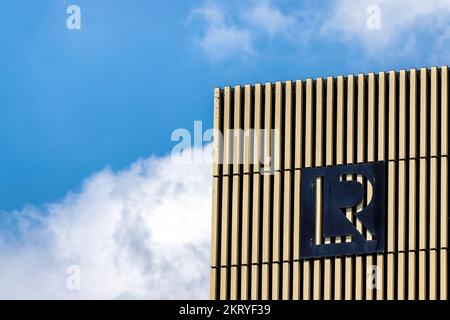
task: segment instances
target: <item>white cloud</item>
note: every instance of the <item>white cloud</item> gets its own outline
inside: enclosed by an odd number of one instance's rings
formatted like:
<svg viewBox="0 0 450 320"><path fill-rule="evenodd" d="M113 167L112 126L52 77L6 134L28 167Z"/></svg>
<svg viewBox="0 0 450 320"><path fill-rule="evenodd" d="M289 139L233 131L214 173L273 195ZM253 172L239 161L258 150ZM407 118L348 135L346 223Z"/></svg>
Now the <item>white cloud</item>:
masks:
<svg viewBox="0 0 450 320"><path fill-rule="evenodd" d="M421 32L429 34L428 40L440 40L444 33L448 34L450 27L450 0L398 0L394 1L388 0L336 0L324 18L321 28L323 34L333 39L345 42L355 41L363 46L370 53L377 53L388 50L394 50L393 55L405 55L413 53L421 43L418 39ZM380 29L371 29L367 27L367 20L373 15L373 11L367 11L370 6L375 6L379 8L381 22Z"/></svg>
<svg viewBox="0 0 450 320"><path fill-rule="evenodd" d="M0 298L60 298L65 299L78 298L97 299L128 298L169 299L208 298L209 288L210 226L211 204L211 166L206 164L198 165L176 164L168 157L139 160L126 169L116 172L106 168L85 180L80 192L70 193L60 202L49 204L43 209L32 207L13 212L0 212L2 224L0 228ZM78 265L81 269L81 290L69 290L66 285L67 277L66 270L69 265ZM206 152L211 152L209 145Z"/></svg>
<svg viewBox="0 0 450 320"><path fill-rule="evenodd" d="M298 4L292 1L256 0L241 1L237 4L223 3L217 6L217 1L211 0L202 7L193 11L195 15L201 16L205 22L200 29L198 35L201 48L208 57L218 60L240 55L245 58L254 56L264 50L266 44L276 40L283 45L306 48L313 42L317 44L331 42L338 42L349 48L361 48L361 58L391 59L396 58L413 57L423 59L424 63L433 64L445 62L450 51L448 44L450 39L450 0L340 0L325 2L320 5L313 1ZM379 8L380 28L369 28L367 23L375 19ZM434 50L423 50L431 46Z"/></svg>
<svg viewBox="0 0 450 320"><path fill-rule="evenodd" d="M199 43L205 54L214 60L219 60L237 54L241 54L245 57L249 56L253 51L251 33L250 31L239 27L230 22L227 22L224 15L223 10L215 6L206 7L194 10L191 16L193 18L200 17L203 23L203 31L201 37L200 35Z"/></svg>
<svg viewBox="0 0 450 320"><path fill-rule="evenodd" d="M298 37L293 35L299 30L298 22L298 18L295 14L290 15L283 12L279 7L275 5L269 0L241 2L238 6L225 7L223 4L220 6L214 2L209 2L205 5L192 11L190 17L191 21L200 18L204 22L200 29L198 42L206 55L214 60L219 60L240 54L244 59L256 53L255 42L262 39L271 40L276 37L280 37L291 40Z"/></svg>
<svg viewBox="0 0 450 320"><path fill-rule="evenodd" d="M297 23L297 19L293 16L285 14L269 0L258 0L260 1L255 1L248 11L248 15L245 15L249 22L255 26L260 28L271 37L274 37L278 35L283 35L288 36L292 32L295 27Z"/></svg>

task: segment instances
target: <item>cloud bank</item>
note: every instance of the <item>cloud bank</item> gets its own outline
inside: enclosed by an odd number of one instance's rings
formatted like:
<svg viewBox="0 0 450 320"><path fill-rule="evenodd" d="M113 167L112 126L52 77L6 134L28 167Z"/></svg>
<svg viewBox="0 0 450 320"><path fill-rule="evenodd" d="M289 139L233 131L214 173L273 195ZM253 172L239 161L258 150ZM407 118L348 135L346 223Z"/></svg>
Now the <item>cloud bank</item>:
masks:
<svg viewBox="0 0 450 320"><path fill-rule="evenodd" d="M427 1L417 0L339 0L334 1L320 28L324 35L339 41L360 44L370 53L378 53L388 50L398 49L392 54L413 54L420 49L421 39L431 41L440 45L444 40L449 38L450 30L450 0L431 0ZM371 29L367 27L367 21L375 12L379 13L380 23L380 28L376 30ZM435 48L437 52L440 48Z"/></svg>
<svg viewBox="0 0 450 320"><path fill-rule="evenodd" d="M313 43L337 43L360 50L362 57L382 56L388 58L424 55L426 60L433 61L449 54L448 45L450 38L450 0L359 0L311 1L301 2L269 0L253 1L240 1L238 5L226 5L217 1L208 1L201 7L194 10L205 22L198 33L198 38L205 55L215 60L235 57L241 53L246 58L255 55L273 42L278 41L288 48L304 48ZM380 28L367 27L374 18L380 20ZM431 46L434 50L420 50Z"/></svg>
<svg viewBox="0 0 450 320"><path fill-rule="evenodd" d="M295 13L289 14L279 8L269 0L259 0L257 1L239 2L239 5L228 7L223 3L215 2L209 2L203 6L192 10L190 17L191 22L196 22L200 24L199 33L196 39L197 43L207 56L213 60L221 60L239 55L243 58L248 58L256 53L256 46L257 42L264 38L274 39L278 37L291 40L298 39L299 19Z"/></svg>
<svg viewBox="0 0 450 320"><path fill-rule="evenodd" d="M250 31L237 27L225 19L225 15L221 9L216 6L210 6L206 7L200 8L194 10L191 15L191 19L199 21L201 22L203 31L201 36L197 40L202 50L213 60L221 60L235 54L240 54L245 57L252 54L251 34Z"/></svg>
<svg viewBox="0 0 450 320"><path fill-rule="evenodd" d="M70 193L60 202L48 204L42 208L28 207L20 211L0 213L0 299L26 298L37 299L130 299L208 299L209 289L210 226L211 204L211 166L207 164L175 164L170 157L152 158L137 161L126 169L116 172L106 168L85 180L80 191ZM80 286L74 288L72 279L75 275L79 277ZM205 152L211 152L211 147L206 147Z"/></svg>

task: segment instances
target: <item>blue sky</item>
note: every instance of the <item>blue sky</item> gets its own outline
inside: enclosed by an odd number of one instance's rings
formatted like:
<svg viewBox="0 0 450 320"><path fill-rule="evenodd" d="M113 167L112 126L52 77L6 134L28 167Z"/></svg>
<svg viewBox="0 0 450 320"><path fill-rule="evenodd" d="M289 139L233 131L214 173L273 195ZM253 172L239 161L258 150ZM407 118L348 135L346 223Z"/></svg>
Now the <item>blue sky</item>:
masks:
<svg viewBox="0 0 450 320"><path fill-rule="evenodd" d="M228 1L70 0L4 0L0 12L0 239L0 260L17 268L0 269L0 281L6 290L0 289L0 297L16 297L25 294L35 297L71 297L64 285L65 269L68 264L82 265L92 283L79 297L170 297L171 292L179 292L178 298L207 297L208 278L197 272L179 275L171 261L189 261L190 271L209 264L210 166L177 168L165 157L176 144L170 140L172 132L179 127L193 130L194 121L202 120L204 130L212 126L213 104L213 87L220 86L356 73L448 64L450 51L450 0L313 0L309 1L269 0ZM70 30L66 27L67 7L74 4L81 8L81 30ZM197 214L193 234L182 234L193 213ZM11 232L21 250L14 250L2 233ZM179 229L166 222L166 217L183 223ZM158 281L176 277L178 284L168 284ZM114 271L106 272L108 263L114 265ZM172 234L183 240L174 244ZM148 263L149 257L156 257L157 262ZM143 286L148 280L156 286ZM164 276L164 269L174 273ZM38 226L30 232L28 225ZM192 286L200 289L191 293Z"/></svg>
<svg viewBox="0 0 450 320"><path fill-rule="evenodd" d="M277 22L267 27L244 20L255 2L169 1L120 0L32 1L3 1L0 13L0 68L2 72L0 86L0 208L7 210L19 208L28 203L38 205L61 198L69 190L78 187L83 178L109 165L113 168L121 168L138 158L168 153L173 145L170 139L171 132L178 127L192 129L194 120L202 120L205 128L212 125L212 89L216 86L354 73L435 64L445 64L447 59L428 56L428 42L433 45L433 38L417 35L422 43L417 51L402 55L394 52L403 43L396 40L398 47L388 44L386 50L372 55L364 42L349 30L325 31L321 30L326 21L336 16L330 1L274 1L265 3L279 10L283 18L294 17L285 24L278 22L279 27L289 31L277 29ZM211 24L203 11L213 9L222 13L225 28L250 33L251 51L211 45L209 50L226 53L218 58L200 44ZM79 4L82 14L82 30L68 30L65 25L68 15L65 11L69 4ZM384 31L366 33L368 41ZM364 9L360 14L365 19Z"/></svg>
<svg viewBox="0 0 450 320"><path fill-rule="evenodd" d="M65 9L72 1L9 1L3 4L1 12L1 43L0 64L3 75L0 81L0 160L0 209L18 208L27 203L39 204L61 197L70 189L80 183L83 178L107 165L118 168L128 164L139 157L167 153L171 147L170 134L175 127L190 127L193 119L202 119L211 124L211 92L217 81L211 68L194 52L190 52L188 20L189 8L184 2L161 5L147 1L78 1L82 14L82 30L68 30L65 25L67 16Z"/></svg>
<svg viewBox="0 0 450 320"><path fill-rule="evenodd" d="M128 164L139 157L164 153L170 150L170 132L177 127L186 127L195 118L209 120L210 108L209 102L214 80L211 70L204 66L195 55L186 53L189 49L187 21L188 7L182 2L163 6L146 1L78 1L82 14L82 30L70 30L66 29L66 8L72 1L7 1L2 7L0 20L2 49L0 55L0 62L3 75L0 81L0 160L0 209L18 208L27 203L39 204L61 197L70 189L78 185L83 178L107 165L117 168Z"/></svg>

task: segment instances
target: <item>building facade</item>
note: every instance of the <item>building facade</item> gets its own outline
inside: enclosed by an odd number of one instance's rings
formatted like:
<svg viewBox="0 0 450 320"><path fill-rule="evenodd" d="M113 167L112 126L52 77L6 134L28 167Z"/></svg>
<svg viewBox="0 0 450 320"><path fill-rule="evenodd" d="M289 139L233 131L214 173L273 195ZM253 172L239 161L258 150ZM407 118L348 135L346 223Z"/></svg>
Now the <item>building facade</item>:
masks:
<svg viewBox="0 0 450 320"><path fill-rule="evenodd" d="M449 88L447 67L426 68L281 82L219 88L215 89L214 112L215 137L214 144L211 278L211 299L382 300L419 300L448 299L448 198Z"/></svg>

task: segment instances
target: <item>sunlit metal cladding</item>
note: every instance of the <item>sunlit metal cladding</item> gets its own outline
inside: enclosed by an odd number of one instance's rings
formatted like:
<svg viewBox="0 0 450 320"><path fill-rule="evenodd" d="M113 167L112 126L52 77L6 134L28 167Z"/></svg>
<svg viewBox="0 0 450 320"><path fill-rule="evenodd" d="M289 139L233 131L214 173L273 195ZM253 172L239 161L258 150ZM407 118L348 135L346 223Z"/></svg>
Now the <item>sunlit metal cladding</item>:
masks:
<svg viewBox="0 0 450 320"><path fill-rule="evenodd" d="M324 299L329 300L448 299L448 140L449 134L448 67L426 68L229 87L214 89L214 126L224 139L215 139L215 160L213 168L213 201L211 275L211 299ZM231 129L231 135L224 134Z"/></svg>

